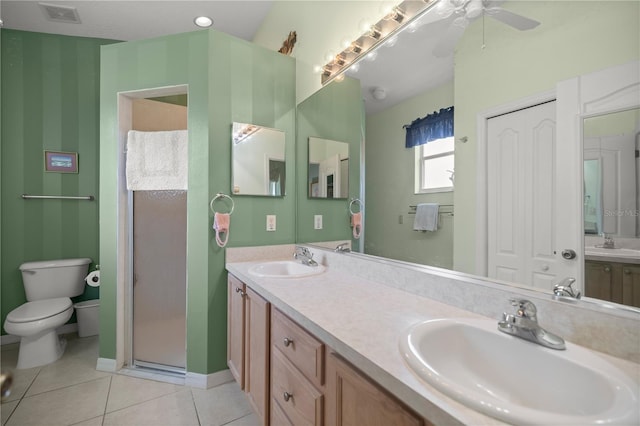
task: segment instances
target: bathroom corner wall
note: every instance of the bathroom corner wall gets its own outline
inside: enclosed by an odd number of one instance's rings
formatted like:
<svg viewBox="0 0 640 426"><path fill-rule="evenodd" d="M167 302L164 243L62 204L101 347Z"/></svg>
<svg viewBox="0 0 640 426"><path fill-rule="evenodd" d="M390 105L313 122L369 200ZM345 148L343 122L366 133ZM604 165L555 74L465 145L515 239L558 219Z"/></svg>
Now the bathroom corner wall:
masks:
<svg viewBox="0 0 640 426"><path fill-rule="evenodd" d="M209 90L209 122L210 148L209 165L210 199L218 192L231 193L231 126L233 121L256 124L285 131L286 184L284 197L243 196L233 196L235 207L231 221L228 247L283 244L295 243L296 205L296 189L295 141L296 117L295 100L296 74L295 59L216 31L210 31L209 50L210 85ZM226 348L227 292L227 276L225 268L225 250L217 247L210 232L210 249L208 253L208 262L211 291L208 303L209 320L208 349L209 373L227 368ZM266 232L266 218L268 214L277 216L277 228L275 232ZM211 229L211 219L207 229Z"/></svg>
<svg viewBox="0 0 640 426"><path fill-rule="evenodd" d="M1 140L1 249L1 306L0 319L2 323L9 312L26 301L18 266L25 261L77 257L89 257L98 263L98 206L100 202L98 183L100 46L116 42L109 40L66 36L1 29ZM79 174L45 173L44 168L44 150L78 152ZM95 195L98 201L50 200L24 200L19 197L24 193L39 195ZM87 288L85 294L73 300L96 299L99 295L98 288Z"/></svg>
<svg viewBox="0 0 640 426"><path fill-rule="evenodd" d="M124 338L118 334L118 302L122 297L118 292L117 246L118 156L117 93L176 85L188 85L189 163L187 254L187 372L207 375L226 368L226 273L224 267L225 250L215 245L209 201L218 192L231 193L231 121L249 122L286 131L287 196L278 198L234 196L235 208L232 218L228 246L236 246L293 243L295 239L295 167L294 163L295 107L295 60L213 30L195 32L107 46L102 50L101 111L101 169L100 250L102 266L100 329L100 358L116 359ZM277 231L266 233L266 214L277 214Z"/></svg>
<svg viewBox="0 0 640 426"><path fill-rule="evenodd" d="M298 211L297 216L297 242L314 242L343 240L352 238L349 209L350 198L360 198L360 183L361 143L363 136L364 115L360 81L347 77L342 81L334 81L315 93L297 106L297 141L296 164L298 165L297 188ZM308 137L316 137L349 143L349 196L344 199L333 199L309 198L308 171ZM314 215L323 215L323 230L314 229ZM352 239L353 250L359 250L359 240Z"/></svg>

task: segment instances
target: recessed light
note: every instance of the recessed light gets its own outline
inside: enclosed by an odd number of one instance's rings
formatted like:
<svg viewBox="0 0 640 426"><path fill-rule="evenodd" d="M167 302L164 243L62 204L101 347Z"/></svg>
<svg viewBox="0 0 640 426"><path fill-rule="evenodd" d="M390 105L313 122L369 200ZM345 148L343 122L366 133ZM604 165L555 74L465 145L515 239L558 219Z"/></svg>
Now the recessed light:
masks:
<svg viewBox="0 0 640 426"><path fill-rule="evenodd" d="M194 23L199 27L206 28L212 26L213 22L214 21L210 18L206 16L199 16L194 19Z"/></svg>

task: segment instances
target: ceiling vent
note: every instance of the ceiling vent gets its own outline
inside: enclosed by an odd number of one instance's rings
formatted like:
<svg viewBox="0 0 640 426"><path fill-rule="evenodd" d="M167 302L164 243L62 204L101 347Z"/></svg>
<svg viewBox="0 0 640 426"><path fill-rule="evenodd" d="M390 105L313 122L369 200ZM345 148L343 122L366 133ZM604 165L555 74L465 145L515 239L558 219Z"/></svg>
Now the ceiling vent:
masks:
<svg viewBox="0 0 640 426"><path fill-rule="evenodd" d="M78 24L81 22L76 8L74 7L58 5L43 3L38 3L44 12L46 18L51 21L67 23L74 23Z"/></svg>

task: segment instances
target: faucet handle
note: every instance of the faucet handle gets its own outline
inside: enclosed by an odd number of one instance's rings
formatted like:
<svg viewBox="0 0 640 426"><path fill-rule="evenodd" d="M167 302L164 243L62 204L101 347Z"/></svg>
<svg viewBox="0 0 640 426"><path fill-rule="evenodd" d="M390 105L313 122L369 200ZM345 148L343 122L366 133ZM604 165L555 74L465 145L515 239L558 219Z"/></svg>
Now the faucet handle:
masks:
<svg viewBox="0 0 640 426"><path fill-rule="evenodd" d="M516 314L517 317L528 318L532 320L536 320L537 310L536 306L530 301L525 299L519 299L511 298L510 301L511 305L518 308Z"/></svg>

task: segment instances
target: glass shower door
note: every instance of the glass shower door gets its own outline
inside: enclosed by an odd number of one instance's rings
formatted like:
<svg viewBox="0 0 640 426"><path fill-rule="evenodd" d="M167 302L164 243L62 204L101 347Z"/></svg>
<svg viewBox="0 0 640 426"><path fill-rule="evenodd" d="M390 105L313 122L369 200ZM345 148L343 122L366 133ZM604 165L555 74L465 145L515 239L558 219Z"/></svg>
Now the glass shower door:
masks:
<svg viewBox="0 0 640 426"><path fill-rule="evenodd" d="M133 236L133 337L132 352L134 365L174 371L184 371L186 367L186 275L187 191L134 191Z"/></svg>

